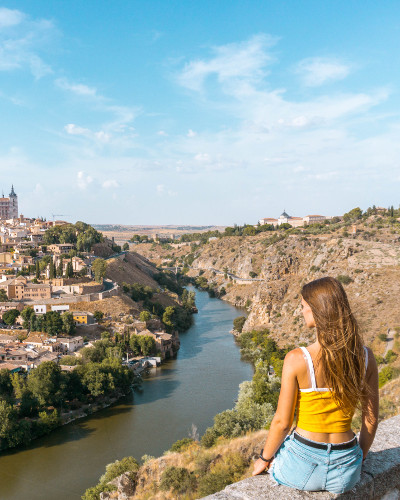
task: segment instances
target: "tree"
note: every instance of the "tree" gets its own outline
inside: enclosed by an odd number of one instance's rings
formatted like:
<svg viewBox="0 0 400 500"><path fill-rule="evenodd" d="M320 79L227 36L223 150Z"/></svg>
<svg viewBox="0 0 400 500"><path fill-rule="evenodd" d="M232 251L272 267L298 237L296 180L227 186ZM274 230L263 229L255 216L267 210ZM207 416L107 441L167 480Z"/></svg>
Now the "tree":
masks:
<svg viewBox="0 0 400 500"><path fill-rule="evenodd" d="M156 345L154 338L148 335L141 335L137 337L140 345L141 351L144 356L147 356L151 354L155 351Z"/></svg>
<svg viewBox="0 0 400 500"><path fill-rule="evenodd" d="M56 271L57 277L58 277L62 278L63 276L63 261L61 258L59 264L57 267Z"/></svg>
<svg viewBox="0 0 400 500"><path fill-rule="evenodd" d="M4 302L8 301L8 298L7 294L4 289L0 289L0 302Z"/></svg>
<svg viewBox="0 0 400 500"><path fill-rule="evenodd" d="M357 220L361 219L362 215L362 210L358 207L356 207L343 215L343 220L346 222L353 222Z"/></svg>
<svg viewBox="0 0 400 500"><path fill-rule="evenodd" d="M35 275L36 279L39 279L40 277L40 269L39 260L36 260L35 267Z"/></svg>
<svg viewBox="0 0 400 500"><path fill-rule="evenodd" d="M12 402L13 398L13 386L10 372L6 369L1 369L0 372L0 398L9 402Z"/></svg>
<svg viewBox="0 0 400 500"><path fill-rule="evenodd" d="M104 316L104 313L102 311L96 310L94 313L94 319L98 322L102 320Z"/></svg>
<svg viewBox="0 0 400 500"><path fill-rule="evenodd" d="M129 245L126 241L126 243L124 243L123 248L124 251L128 251L129 249Z"/></svg>
<svg viewBox="0 0 400 500"><path fill-rule="evenodd" d="M96 258L98 259L95 259L92 265L92 268L95 274L95 280L100 283L101 283L105 275L107 267L107 264L105 260L100 258Z"/></svg>
<svg viewBox="0 0 400 500"><path fill-rule="evenodd" d="M40 331L44 331L50 335L54 336L62 332L63 328L63 321L59 313L55 311L48 311L41 317L42 321L39 320L40 316L37 318L36 325L37 329ZM41 326L40 330L39 329L39 325Z"/></svg>
<svg viewBox="0 0 400 500"><path fill-rule="evenodd" d="M50 279L54 279L56 276L56 272L54 263L52 259L51 259L49 263L49 277Z"/></svg>
<svg viewBox="0 0 400 500"><path fill-rule="evenodd" d="M162 320L165 325L167 329L167 331L171 332L174 328L174 323L173 319L175 312L175 308L171 306L167 306L163 314Z"/></svg>
<svg viewBox="0 0 400 500"><path fill-rule="evenodd" d="M129 341L129 345L132 351L134 356L139 356L141 352L141 348L138 335L132 335Z"/></svg>
<svg viewBox="0 0 400 500"><path fill-rule="evenodd" d="M41 406L57 405L60 402L62 394L61 381L61 371L60 366L51 361L46 361L42 363L35 369L30 372L27 379L27 387L36 398Z"/></svg>
<svg viewBox="0 0 400 500"><path fill-rule="evenodd" d="M64 333L68 335L72 335L75 333L76 329L75 322L73 317L73 313L69 312L65 312L61 315L62 323L62 329Z"/></svg>
<svg viewBox="0 0 400 500"><path fill-rule="evenodd" d="M150 312L143 310L145 311L141 311L140 316L139 314L140 321L147 323L151 318L151 316Z"/></svg>
<svg viewBox="0 0 400 500"><path fill-rule="evenodd" d="M16 319L20 314L20 312L16 309L10 309L3 314L3 322L8 325L12 325L15 323Z"/></svg>
<svg viewBox="0 0 400 500"><path fill-rule="evenodd" d="M23 328L28 329L30 329L31 325L31 319L35 314L34 310L32 307L28 306L24 308L21 313L21 317L23 318Z"/></svg>
<svg viewBox="0 0 400 500"><path fill-rule="evenodd" d="M72 262L70 261L68 261L66 269L65 276L67 278L72 278L73 276L73 269Z"/></svg>

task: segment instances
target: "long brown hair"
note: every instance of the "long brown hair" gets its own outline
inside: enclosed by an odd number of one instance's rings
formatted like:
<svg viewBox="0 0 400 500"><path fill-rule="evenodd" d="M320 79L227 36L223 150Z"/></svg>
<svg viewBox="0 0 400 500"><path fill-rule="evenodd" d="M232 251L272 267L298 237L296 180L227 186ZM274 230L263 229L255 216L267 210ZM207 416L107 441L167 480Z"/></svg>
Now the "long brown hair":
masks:
<svg viewBox="0 0 400 500"><path fill-rule="evenodd" d="M347 296L340 282L333 277L325 277L306 284L302 287L301 295L311 308L316 326L317 336L321 349L318 360L321 366L327 386L333 391L334 400L341 408L350 410L356 407L363 398L364 394L365 357L362 339L359 333L358 324L351 311Z"/></svg>

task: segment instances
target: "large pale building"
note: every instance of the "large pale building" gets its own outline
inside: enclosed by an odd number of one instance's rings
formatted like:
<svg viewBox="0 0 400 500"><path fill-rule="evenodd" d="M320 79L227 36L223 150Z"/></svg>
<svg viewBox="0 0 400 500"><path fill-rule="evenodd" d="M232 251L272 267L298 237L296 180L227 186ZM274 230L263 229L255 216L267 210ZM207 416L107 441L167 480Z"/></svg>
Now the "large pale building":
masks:
<svg viewBox="0 0 400 500"><path fill-rule="evenodd" d="M4 193L0 200L0 219L5 219L3 220L18 218L18 198L14 190L13 185L10 193L8 197L4 197Z"/></svg>

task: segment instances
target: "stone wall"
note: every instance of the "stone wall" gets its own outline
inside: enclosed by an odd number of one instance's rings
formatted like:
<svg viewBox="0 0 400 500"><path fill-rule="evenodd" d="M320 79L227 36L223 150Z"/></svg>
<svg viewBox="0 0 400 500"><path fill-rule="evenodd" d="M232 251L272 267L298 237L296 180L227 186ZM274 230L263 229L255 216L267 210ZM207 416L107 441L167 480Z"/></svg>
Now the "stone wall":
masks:
<svg viewBox="0 0 400 500"><path fill-rule="evenodd" d="M268 474L252 477L228 486L223 491L207 496L203 500L270 500L305 499L326 500L336 498L343 500L368 500L372 499L389 500L400 500L400 414L380 423L374 442L363 466L361 480L352 491L342 494L334 494L326 492L305 492L274 484Z"/></svg>

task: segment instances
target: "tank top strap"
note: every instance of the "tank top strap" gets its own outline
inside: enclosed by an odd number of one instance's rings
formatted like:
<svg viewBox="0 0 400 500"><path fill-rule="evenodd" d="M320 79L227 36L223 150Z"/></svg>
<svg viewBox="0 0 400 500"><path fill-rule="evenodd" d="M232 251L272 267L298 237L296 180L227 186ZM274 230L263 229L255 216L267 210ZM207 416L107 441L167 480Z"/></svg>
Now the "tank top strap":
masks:
<svg viewBox="0 0 400 500"><path fill-rule="evenodd" d="M364 346L365 360L365 371L364 376L365 376L367 371L368 365L368 351L366 346Z"/></svg>
<svg viewBox="0 0 400 500"><path fill-rule="evenodd" d="M308 365L311 382L312 388L312 390L316 390L316 382L314 368L311 356L309 352L306 347L300 347L307 361Z"/></svg>

